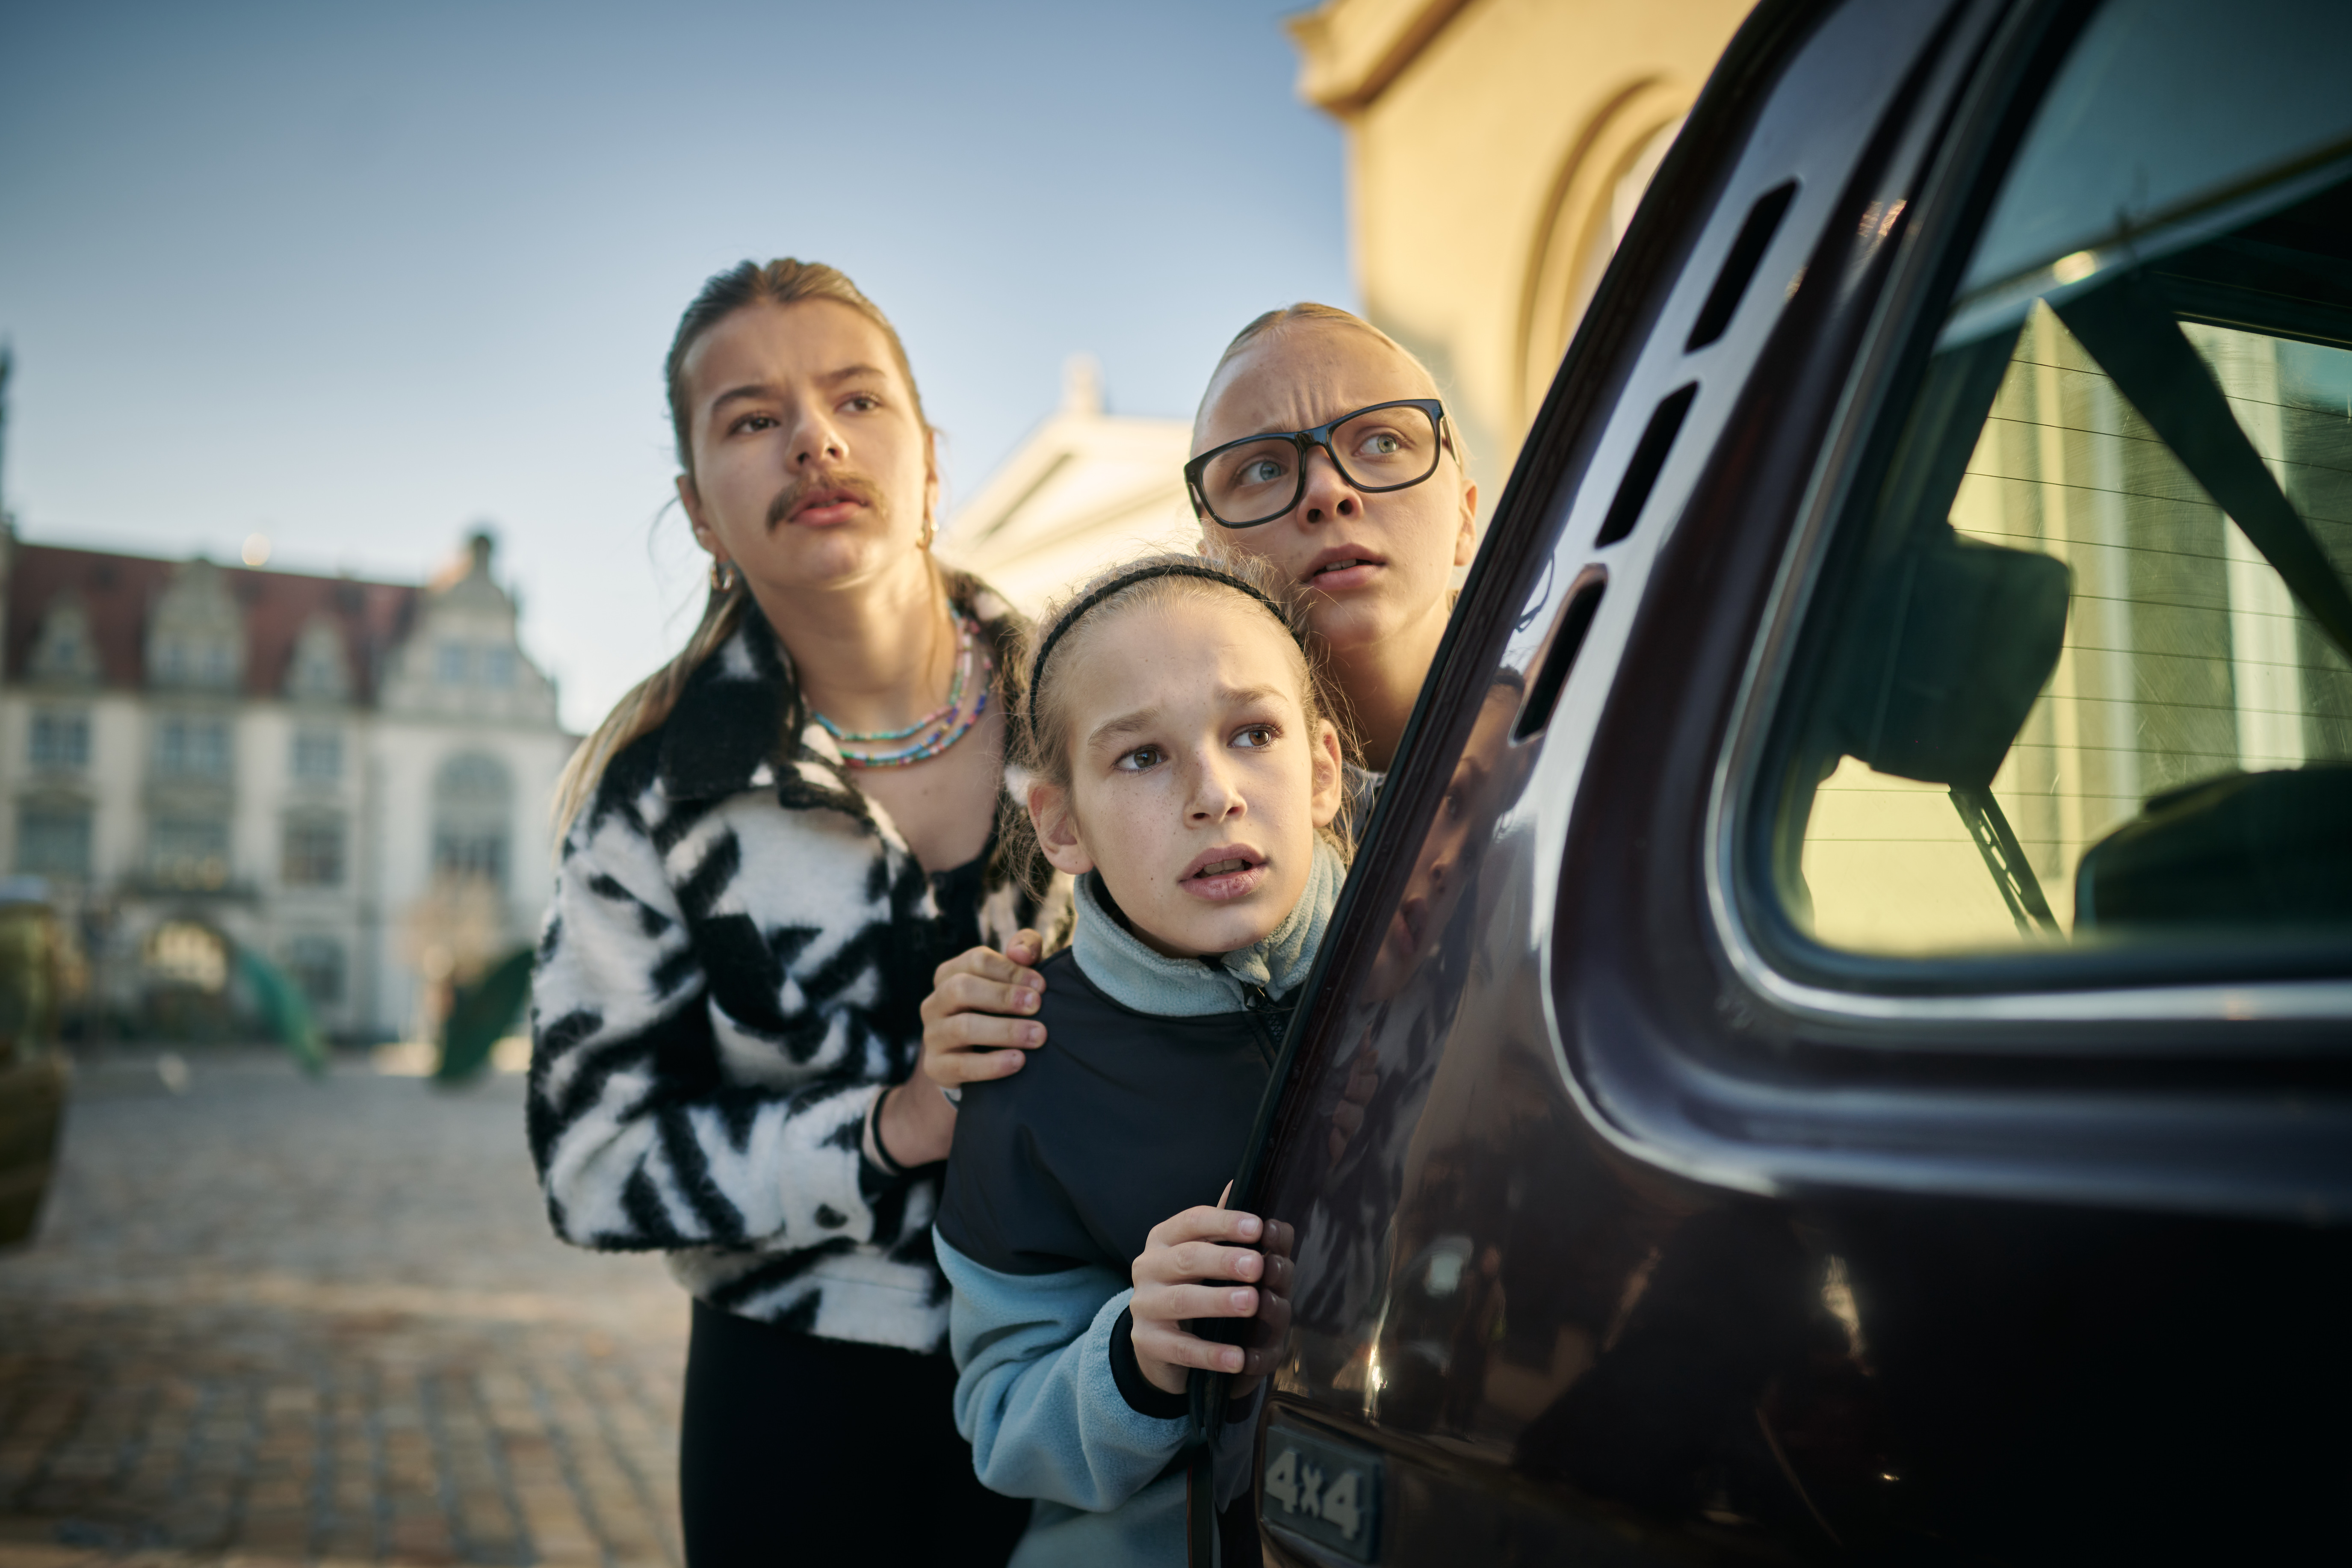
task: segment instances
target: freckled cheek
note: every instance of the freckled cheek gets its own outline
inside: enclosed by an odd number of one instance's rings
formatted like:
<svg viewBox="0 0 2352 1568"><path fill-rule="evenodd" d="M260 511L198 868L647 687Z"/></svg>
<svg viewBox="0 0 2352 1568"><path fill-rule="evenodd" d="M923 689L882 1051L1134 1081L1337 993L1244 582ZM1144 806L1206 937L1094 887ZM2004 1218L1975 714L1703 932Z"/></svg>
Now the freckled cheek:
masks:
<svg viewBox="0 0 2352 1568"><path fill-rule="evenodd" d="M1158 792L1138 789L1118 793L1129 797L1102 803L1087 819L1099 825L1108 855L1126 867L1157 879L1181 828L1174 820L1175 807L1157 798Z"/></svg>

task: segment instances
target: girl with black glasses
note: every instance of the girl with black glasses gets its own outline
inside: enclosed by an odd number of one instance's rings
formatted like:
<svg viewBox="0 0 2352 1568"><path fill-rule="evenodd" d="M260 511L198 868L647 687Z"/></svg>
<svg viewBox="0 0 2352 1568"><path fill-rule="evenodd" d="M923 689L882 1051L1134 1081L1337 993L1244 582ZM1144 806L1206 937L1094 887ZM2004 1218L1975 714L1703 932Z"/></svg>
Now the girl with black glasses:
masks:
<svg viewBox="0 0 2352 1568"><path fill-rule="evenodd" d="M1370 322L1331 306L1302 302L1260 316L1237 333L1214 369L1197 416L1186 481L1202 525L1204 555L1258 557L1305 593L1309 640L1352 734L1350 784L1359 825L1393 756L1451 613L1457 574L1475 552L1477 490L1429 370ZM926 1073L945 1088L1015 1073L1045 1032L1033 1017L1045 985L1034 966L1045 954L1038 932L1027 931L1005 950L973 948L943 965L923 1009Z"/></svg>

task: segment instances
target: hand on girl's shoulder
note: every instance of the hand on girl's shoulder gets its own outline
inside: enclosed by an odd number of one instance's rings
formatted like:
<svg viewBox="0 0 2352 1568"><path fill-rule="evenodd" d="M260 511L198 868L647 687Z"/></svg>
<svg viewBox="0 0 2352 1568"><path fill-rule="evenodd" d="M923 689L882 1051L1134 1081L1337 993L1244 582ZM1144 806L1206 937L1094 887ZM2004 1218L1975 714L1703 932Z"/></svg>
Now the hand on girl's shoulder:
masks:
<svg viewBox="0 0 2352 1568"><path fill-rule="evenodd" d="M924 1023L922 1073L956 1100L963 1087L1015 1074L1026 1065L1024 1053L1044 1043L1045 1028L1034 1019L1046 984L1035 962L1045 947L1038 931L1024 930L1003 953L982 944L941 963L935 974L934 986L919 1009Z"/></svg>
<svg viewBox="0 0 2352 1568"><path fill-rule="evenodd" d="M1024 1049L1018 1069L990 1077L968 1079L962 1084L961 1109L967 1117L978 1105L1034 1106L1051 1093L1070 1070L1101 1045L1099 1031L1087 1027L1093 992L1076 964L1072 951L1066 949L1035 966L1041 985L1035 1010L1025 1022L1043 1037L1039 1045ZM1062 1023L1065 1038L1055 1039L1053 1026Z"/></svg>

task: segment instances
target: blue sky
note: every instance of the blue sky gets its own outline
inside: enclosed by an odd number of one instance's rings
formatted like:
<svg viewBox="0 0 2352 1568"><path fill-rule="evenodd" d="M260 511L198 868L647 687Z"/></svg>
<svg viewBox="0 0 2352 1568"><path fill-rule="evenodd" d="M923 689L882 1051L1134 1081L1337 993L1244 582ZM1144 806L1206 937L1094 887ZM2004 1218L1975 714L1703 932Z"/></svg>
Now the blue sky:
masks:
<svg viewBox="0 0 2352 1568"><path fill-rule="evenodd" d="M1184 5L14 5L0 14L0 330L17 353L4 485L25 538L233 560L249 531L270 535L275 566L419 579L487 519L524 597L526 646L563 681L566 721L583 727L683 637L698 566L675 510L655 523L673 474L657 367L678 312L706 275L742 258L794 254L840 264L898 321L946 446L950 493L968 493L1055 403L1066 354L1096 353L1114 411L1187 416L1222 343L1256 310L1301 297L1349 304L1340 132L1294 96L1296 58L1278 23L1303 0L1190 0Z"/></svg>

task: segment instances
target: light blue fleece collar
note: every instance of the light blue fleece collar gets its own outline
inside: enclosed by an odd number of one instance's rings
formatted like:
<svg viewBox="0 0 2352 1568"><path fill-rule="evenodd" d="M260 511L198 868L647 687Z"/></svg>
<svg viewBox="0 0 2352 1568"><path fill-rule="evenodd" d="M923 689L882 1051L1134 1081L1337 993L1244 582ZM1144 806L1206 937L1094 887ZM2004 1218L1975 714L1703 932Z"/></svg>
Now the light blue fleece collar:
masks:
<svg viewBox="0 0 2352 1568"><path fill-rule="evenodd" d="M1171 958L1150 948L1112 914L1098 889L1098 872L1078 878L1074 958L1089 981L1116 1002L1138 1012L1158 1016L1190 1017L1243 1011L1247 1005L1245 987L1257 987L1276 999L1304 983L1347 874L1335 851L1318 837L1307 886L1291 911L1271 934L1254 945L1210 960Z"/></svg>
<svg viewBox="0 0 2352 1568"><path fill-rule="evenodd" d="M1351 843L1361 846L1370 818L1386 778L1386 772L1374 772L1351 762L1342 763L1343 798L1346 804L1345 823L1347 836Z"/></svg>

